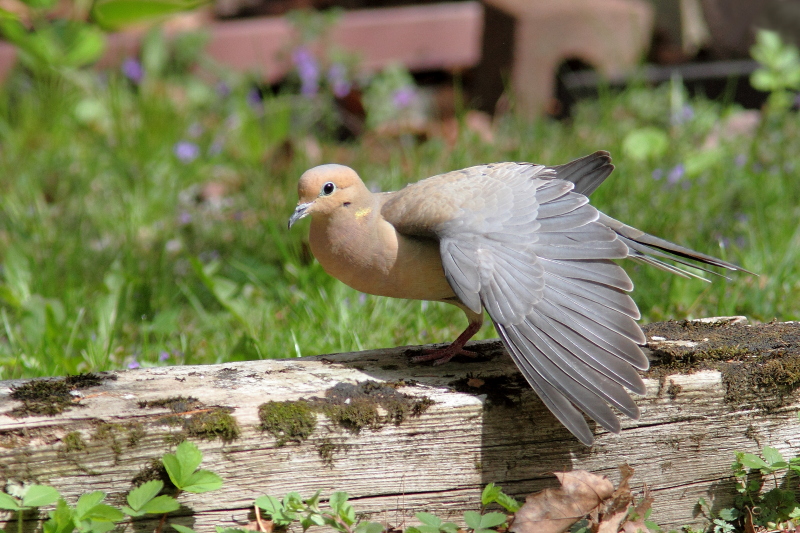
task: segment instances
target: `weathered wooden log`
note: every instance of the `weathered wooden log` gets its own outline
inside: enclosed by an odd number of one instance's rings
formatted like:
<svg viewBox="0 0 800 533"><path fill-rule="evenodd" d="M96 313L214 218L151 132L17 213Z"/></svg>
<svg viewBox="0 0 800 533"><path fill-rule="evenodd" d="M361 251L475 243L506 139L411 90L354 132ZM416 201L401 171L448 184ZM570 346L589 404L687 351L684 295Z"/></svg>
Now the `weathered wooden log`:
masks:
<svg viewBox="0 0 800 533"><path fill-rule="evenodd" d="M752 326L731 321L719 323L673 322L646 326L653 367L647 375L648 395L637 399L643 413L639 421L625 420L619 436L596 427L596 444L590 448L579 443L552 416L526 384L497 341L482 341L472 346L481 356L473 360L463 359L438 367L409 363L410 347L291 359L254 361L216 365L150 368L78 377L0 382L0 479L5 481L50 483L73 503L79 494L93 490L107 491L112 502L121 503L134 484L153 475L153 462L184 438L196 441L204 454L203 466L223 476L224 488L206 495L181 494L182 507L170 521L211 532L214 525L243 525L252 519L252 500L266 493L280 498L287 492L348 491L357 509L396 526L415 524L414 512L425 511L458 521L463 510L478 509L481 486L493 481L517 497L556 484L549 472L582 468L617 479L616 466L626 462L635 469L634 486L648 484L655 498L653 519L665 528L704 523L695 506L701 496L718 508L729 505L735 492L729 471L735 450L755 452L770 444L789 456L800 455L800 425L795 387L800 384L800 323L775 323Z"/></svg>

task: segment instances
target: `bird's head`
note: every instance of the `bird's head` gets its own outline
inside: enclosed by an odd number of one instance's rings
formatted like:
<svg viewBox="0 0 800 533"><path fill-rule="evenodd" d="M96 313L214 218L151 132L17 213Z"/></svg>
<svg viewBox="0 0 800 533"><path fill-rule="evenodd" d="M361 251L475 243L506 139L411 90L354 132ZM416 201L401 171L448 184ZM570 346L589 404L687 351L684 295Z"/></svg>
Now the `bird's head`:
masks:
<svg viewBox="0 0 800 533"><path fill-rule="evenodd" d="M325 164L313 168L303 173L298 184L298 190L299 202L288 223L290 229L296 222L308 215L317 214L323 216L331 216L341 209L352 209L354 213L368 201L370 193L354 170L346 166L335 164Z"/></svg>

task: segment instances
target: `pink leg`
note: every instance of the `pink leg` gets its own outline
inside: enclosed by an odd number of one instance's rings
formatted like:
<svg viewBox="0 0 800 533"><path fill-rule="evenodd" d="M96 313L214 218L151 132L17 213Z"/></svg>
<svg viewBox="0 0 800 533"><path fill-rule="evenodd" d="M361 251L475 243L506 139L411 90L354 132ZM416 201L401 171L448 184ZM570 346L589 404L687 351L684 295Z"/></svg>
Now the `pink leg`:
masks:
<svg viewBox="0 0 800 533"><path fill-rule="evenodd" d="M466 350L462 347L481 329L482 321L470 320L468 327L459 336L453 343L446 347L441 349L431 349L425 350L423 355L416 356L412 358L412 362L418 362L433 361L433 365L440 365L446 363L456 355L463 355L471 357L478 355L469 350Z"/></svg>

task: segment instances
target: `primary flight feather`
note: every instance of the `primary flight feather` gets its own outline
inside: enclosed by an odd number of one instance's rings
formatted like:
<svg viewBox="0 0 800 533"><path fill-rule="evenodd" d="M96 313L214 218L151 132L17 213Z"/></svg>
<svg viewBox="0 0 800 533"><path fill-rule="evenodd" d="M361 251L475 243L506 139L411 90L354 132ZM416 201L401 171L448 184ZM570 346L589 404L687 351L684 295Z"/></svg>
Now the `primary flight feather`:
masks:
<svg viewBox="0 0 800 533"><path fill-rule="evenodd" d="M311 214L310 249L327 272L357 290L376 295L447 302L463 309L470 324L450 346L417 358L442 363L465 351L464 344L481 328L485 308L512 359L549 409L583 443L590 445L594 439L581 411L610 431L620 432L620 423L610 405L635 420L639 415L638 408L625 389L644 395L645 387L637 370L647 370L648 362L640 347L646 340L636 321L641 315L628 293L633 287L630 277L613 260L631 258L682 276L701 277L664 259L691 266L689 260L737 271L741 267L649 235L605 215L590 205L588 197L614 169L609 153L601 151L554 168L530 163L498 163L477 166L434 176L395 192L371 193L353 169L333 163L312 168L301 176L298 187L299 201L288 226Z"/></svg>

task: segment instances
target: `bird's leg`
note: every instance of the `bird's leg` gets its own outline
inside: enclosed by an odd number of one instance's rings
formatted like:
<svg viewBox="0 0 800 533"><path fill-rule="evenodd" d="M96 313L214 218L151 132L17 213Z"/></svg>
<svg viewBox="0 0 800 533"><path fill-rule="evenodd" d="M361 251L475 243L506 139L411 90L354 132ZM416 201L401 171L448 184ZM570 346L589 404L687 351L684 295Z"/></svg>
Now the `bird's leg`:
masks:
<svg viewBox="0 0 800 533"><path fill-rule="evenodd" d="M465 309L469 319L469 323L467 327L458 337L455 341L445 348L437 349L426 349L423 354L412 358L412 362L418 362L433 361L433 365L440 365L446 363L456 355L464 355L470 357L474 357L478 354L472 351L464 349L464 345L480 330L483 322L483 314L477 314Z"/></svg>

